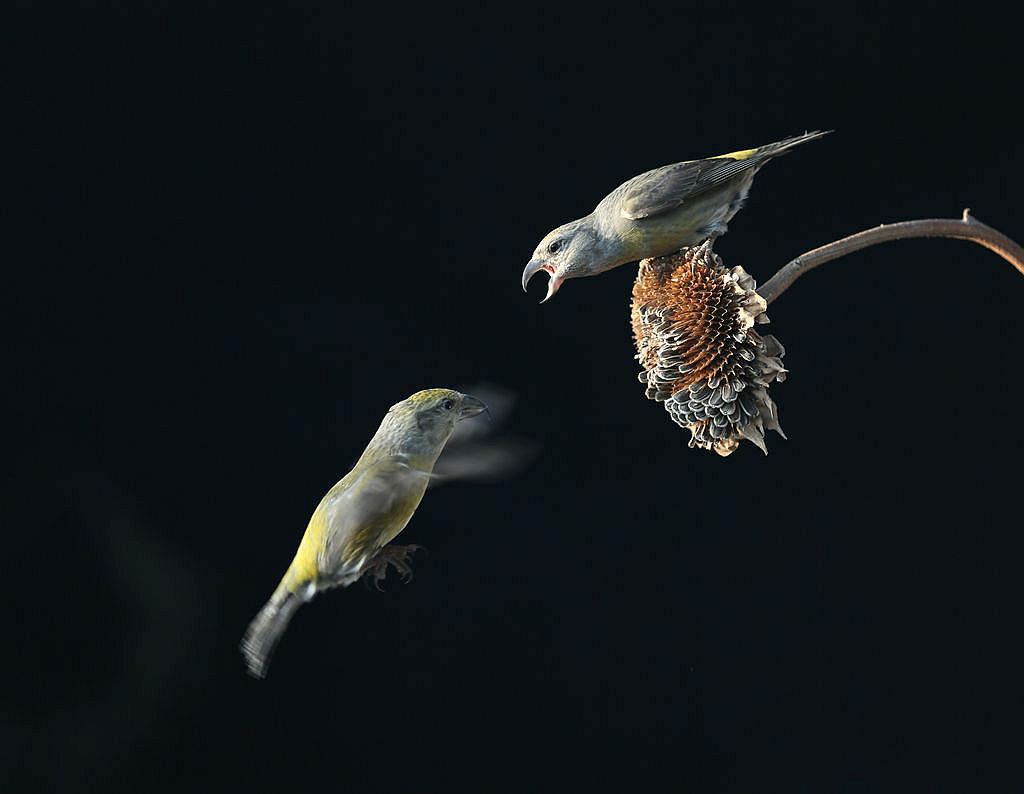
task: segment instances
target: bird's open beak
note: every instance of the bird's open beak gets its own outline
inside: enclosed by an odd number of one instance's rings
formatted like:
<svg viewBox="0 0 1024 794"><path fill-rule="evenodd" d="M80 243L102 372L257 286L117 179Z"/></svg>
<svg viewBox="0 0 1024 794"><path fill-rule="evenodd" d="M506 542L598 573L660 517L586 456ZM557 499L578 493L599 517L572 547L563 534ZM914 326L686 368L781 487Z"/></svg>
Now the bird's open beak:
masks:
<svg viewBox="0 0 1024 794"><path fill-rule="evenodd" d="M477 398L469 395L463 395L459 416L459 420L475 416L483 412L488 412L487 405Z"/></svg>
<svg viewBox="0 0 1024 794"><path fill-rule="evenodd" d="M535 257L528 264L524 270L522 278L522 286L525 293L527 286L531 278L538 272L543 270L549 275L549 279L547 293L545 297L540 303L544 303L554 296L564 279L556 276L555 266Z"/></svg>

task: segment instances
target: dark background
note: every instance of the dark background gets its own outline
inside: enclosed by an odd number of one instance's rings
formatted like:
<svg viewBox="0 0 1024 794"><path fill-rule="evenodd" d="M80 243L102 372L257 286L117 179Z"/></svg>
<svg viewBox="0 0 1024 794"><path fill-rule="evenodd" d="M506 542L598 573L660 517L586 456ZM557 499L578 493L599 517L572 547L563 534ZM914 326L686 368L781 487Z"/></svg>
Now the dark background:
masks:
<svg viewBox="0 0 1024 794"><path fill-rule="evenodd" d="M688 435L642 394L627 320L633 266L566 284L554 302L538 307L542 278L523 296L518 278L538 239L553 226L583 214L623 179L659 164L754 146L818 127L838 132L766 167L717 252L763 280L797 253L880 222L974 213L1014 237L1024 238L1018 56L1007 21L967 6L950 17L900 17L871 3L843 12L746 12L709 4L565 16L527 5L447 16L438 9L183 8L167 3L83 5L20 13L5 26L10 225L4 291L8 398L2 577L8 587L0 764L9 791L428 791L432 790L981 791L1020 786L1023 581L1019 459L1024 448L1020 323L1024 281L992 253L960 241L904 241L859 253L805 277L772 307L770 329L786 346L790 379L772 388L789 441L772 436L768 458L746 444L728 460L686 448ZM503 432L543 444L530 468L503 483L460 483L431 491L402 538L428 547L410 584L329 593L299 611L263 683L247 678L236 647L244 627L276 584L320 495L348 469L391 404L420 388L485 382L511 389L519 399Z"/></svg>

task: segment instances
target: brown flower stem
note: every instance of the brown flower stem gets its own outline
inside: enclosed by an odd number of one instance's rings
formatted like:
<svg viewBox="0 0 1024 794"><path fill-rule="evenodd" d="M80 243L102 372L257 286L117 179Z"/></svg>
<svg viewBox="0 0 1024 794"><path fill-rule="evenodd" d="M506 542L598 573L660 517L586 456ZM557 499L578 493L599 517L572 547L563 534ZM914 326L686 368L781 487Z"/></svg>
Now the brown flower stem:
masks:
<svg viewBox="0 0 1024 794"><path fill-rule="evenodd" d="M965 208L962 219L928 219L886 224L854 234L800 255L785 265L756 291L770 304L804 273L828 262L854 252L877 244L894 240L930 237L941 237L968 240L979 244L998 254L1024 275L1024 248L998 231L978 221Z"/></svg>

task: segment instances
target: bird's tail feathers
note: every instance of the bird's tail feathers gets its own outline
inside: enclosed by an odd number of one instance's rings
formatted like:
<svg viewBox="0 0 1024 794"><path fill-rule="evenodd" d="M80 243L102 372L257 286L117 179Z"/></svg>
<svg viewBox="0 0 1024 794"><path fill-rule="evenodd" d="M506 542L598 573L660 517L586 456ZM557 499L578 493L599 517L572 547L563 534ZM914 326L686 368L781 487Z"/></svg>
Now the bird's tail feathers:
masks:
<svg viewBox="0 0 1024 794"><path fill-rule="evenodd" d="M760 147L757 152L758 158L764 158L775 157L785 153L798 146L811 141L819 139L833 132L832 130L809 132Z"/></svg>
<svg viewBox="0 0 1024 794"><path fill-rule="evenodd" d="M296 609L306 600L297 593L289 590L281 585L248 626L240 646L249 674L256 678L265 678L272 654Z"/></svg>

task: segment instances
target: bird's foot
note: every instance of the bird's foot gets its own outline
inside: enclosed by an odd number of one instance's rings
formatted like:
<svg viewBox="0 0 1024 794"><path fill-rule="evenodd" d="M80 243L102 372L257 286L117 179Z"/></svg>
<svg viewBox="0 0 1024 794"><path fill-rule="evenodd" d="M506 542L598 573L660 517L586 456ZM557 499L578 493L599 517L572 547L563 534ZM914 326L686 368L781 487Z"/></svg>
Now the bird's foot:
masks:
<svg viewBox="0 0 1024 794"><path fill-rule="evenodd" d="M413 574L410 563L410 559L413 553L422 548L420 545L387 545L381 548L367 565L363 576L368 584L372 583L377 590L382 590L381 583L385 578L389 566L395 569L401 577L403 582L411 581Z"/></svg>

